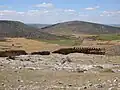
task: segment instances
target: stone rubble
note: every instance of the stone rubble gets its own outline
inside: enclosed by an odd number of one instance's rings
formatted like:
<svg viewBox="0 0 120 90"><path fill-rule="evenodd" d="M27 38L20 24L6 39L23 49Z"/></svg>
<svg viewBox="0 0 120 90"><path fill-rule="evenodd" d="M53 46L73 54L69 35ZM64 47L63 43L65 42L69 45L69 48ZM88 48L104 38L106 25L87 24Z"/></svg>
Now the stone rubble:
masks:
<svg viewBox="0 0 120 90"><path fill-rule="evenodd" d="M120 69L120 64L112 64L106 63L102 64L96 63L90 60L87 60L91 63L85 64L84 63L85 61L81 59L80 58L79 63L75 61L77 61L77 60L73 59L76 57L77 59L77 56L67 55L62 55L54 54L52 55L45 56L37 55L24 55L12 57L6 58L0 58L0 71L1 71L8 68L14 69L14 72L19 73L19 69L20 70L26 69L32 71L37 70L62 71L72 72L81 73L97 73L106 72L104 71L111 73L120 73L119 67ZM65 90L82 90L86 89L95 90L120 90L120 78L116 77L116 78L102 82L101 78L100 80L99 78L98 81L100 83L96 83L89 81L87 81L85 85L79 87L72 85L74 84L69 84L65 87L68 89ZM18 88L13 90L40 90L41 87L39 86L31 85L27 85L25 86L20 83L25 83L24 82L24 80L20 79L17 80L20 84ZM53 89L64 88L64 87L56 86L52 86L45 89L43 90L51 90L53 87ZM60 82L59 80L58 84L63 86L64 84L64 82ZM1 83L1 86L5 86L5 84L3 83ZM35 83L38 84L38 83L39 82ZM118 87L118 89L115 88ZM83 56L82 54L81 57ZM115 72L110 72L113 71ZM106 88L108 89L103 89ZM32 81L31 83L33 83Z"/></svg>
<svg viewBox="0 0 120 90"><path fill-rule="evenodd" d="M116 67L120 67L120 66L118 63L117 65L113 64L90 64L92 65L88 64L90 65L85 64L81 64L73 62L74 61L70 58L72 57L66 56L62 56L61 58L61 55L46 56L36 55L23 55L19 56L13 57L11 59L5 58L1 58L4 59L0 61L2 62L0 66L3 67L3 64L7 64L11 65L11 68L21 69L24 68L31 70L47 69L50 68L48 69L57 71L61 70L64 70L72 72L80 72L78 73L83 72L83 73L86 72L90 72L97 73L101 71L104 71L104 68L106 72L107 68L109 72L110 70L117 73L118 72L120 71L119 69L112 69L114 66L114 68ZM13 58L15 59L12 59Z"/></svg>

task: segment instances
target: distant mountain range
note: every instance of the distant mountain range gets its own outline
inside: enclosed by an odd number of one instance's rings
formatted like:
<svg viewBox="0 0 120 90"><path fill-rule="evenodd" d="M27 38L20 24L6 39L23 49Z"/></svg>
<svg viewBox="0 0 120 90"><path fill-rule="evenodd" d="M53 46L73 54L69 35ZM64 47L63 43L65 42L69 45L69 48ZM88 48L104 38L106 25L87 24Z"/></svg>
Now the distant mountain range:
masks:
<svg viewBox="0 0 120 90"><path fill-rule="evenodd" d="M110 26L120 27L120 24L110 24Z"/></svg>
<svg viewBox="0 0 120 90"><path fill-rule="evenodd" d="M54 34L59 35L64 35L79 34L111 34L120 33L120 29L119 27L115 27L107 25L100 24L88 22L80 21L70 21L68 22L59 23L52 25L51 25L41 28L41 31Z"/></svg>
<svg viewBox="0 0 120 90"><path fill-rule="evenodd" d="M39 28L39 29L50 25L51 24L26 24L32 27Z"/></svg>
<svg viewBox="0 0 120 90"><path fill-rule="evenodd" d="M116 34L120 33L120 28L118 27L116 27L105 25L93 23L80 21L71 21L67 22L59 23L52 25L45 25L37 24L27 25L23 23L18 21L14 21L0 20L0 37L20 37L31 38L44 39L48 39L52 40L57 39L64 39L69 38L64 35L80 34L113 34L118 33ZM40 28L41 27L43 28ZM65 36L62 36L63 35Z"/></svg>
<svg viewBox="0 0 120 90"><path fill-rule="evenodd" d="M31 38L35 38L40 39L38 38L43 39L58 39L63 38L61 37L47 33L48 32L42 32L38 29L27 25L23 23L18 21L14 21L0 20L0 37L20 37Z"/></svg>

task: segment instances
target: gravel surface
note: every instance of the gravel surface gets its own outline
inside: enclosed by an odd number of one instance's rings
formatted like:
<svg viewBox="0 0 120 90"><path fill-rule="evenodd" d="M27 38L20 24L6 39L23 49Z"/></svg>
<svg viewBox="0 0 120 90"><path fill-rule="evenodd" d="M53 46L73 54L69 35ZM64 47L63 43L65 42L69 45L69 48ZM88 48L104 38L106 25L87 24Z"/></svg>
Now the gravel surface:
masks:
<svg viewBox="0 0 120 90"><path fill-rule="evenodd" d="M120 57L118 56L114 56L94 55L90 55L74 53L75 54L63 55L57 54L53 54L45 56L37 55L25 55L17 56L11 59L10 57L0 58L0 90L85 90L120 90Z"/></svg>

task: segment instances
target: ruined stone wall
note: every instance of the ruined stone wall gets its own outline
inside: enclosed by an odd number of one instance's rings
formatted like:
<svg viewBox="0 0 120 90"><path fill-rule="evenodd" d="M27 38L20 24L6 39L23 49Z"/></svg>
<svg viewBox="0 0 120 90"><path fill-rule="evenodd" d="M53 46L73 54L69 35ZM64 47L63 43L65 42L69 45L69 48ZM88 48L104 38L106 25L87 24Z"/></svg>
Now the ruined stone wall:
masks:
<svg viewBox="0 0 120 90"><path fill-rule="evenodd" d="M67 55L65 54L76 53L80 53L91 54L104 55L105 55L105 49L103 48L97 48L85 47L81 47L77 48L79 47L76 47L72 48L64 48L57 50L51 53L57 53Z"/></svg>
<svg viewBox="0 0 120 90"><path fill-rule="evenodd" d="M4 57L13 56L24 55L28 54L23 50L11 50L7 51L0 51L0 57Z"/></svg>

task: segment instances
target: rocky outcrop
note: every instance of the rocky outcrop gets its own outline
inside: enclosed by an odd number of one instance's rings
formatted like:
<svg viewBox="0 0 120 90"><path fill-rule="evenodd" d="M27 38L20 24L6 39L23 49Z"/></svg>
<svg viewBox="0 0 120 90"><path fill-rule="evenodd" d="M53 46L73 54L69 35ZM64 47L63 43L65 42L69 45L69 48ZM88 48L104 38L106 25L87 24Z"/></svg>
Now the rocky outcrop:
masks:
<svg viewBox="0 0 120 90"><path fill-rule="evenodd" d="M5 57L14 56L23 55L27 55L27 53L23 50L10 50L8 51L0 51L0 57Z"/></svg>
<svg viewBox="0 0 120 90"><path fill-rule="evenodd" d="M40 52L32 52L31 55L50 55L50 51L42 51Z"/></svg>

